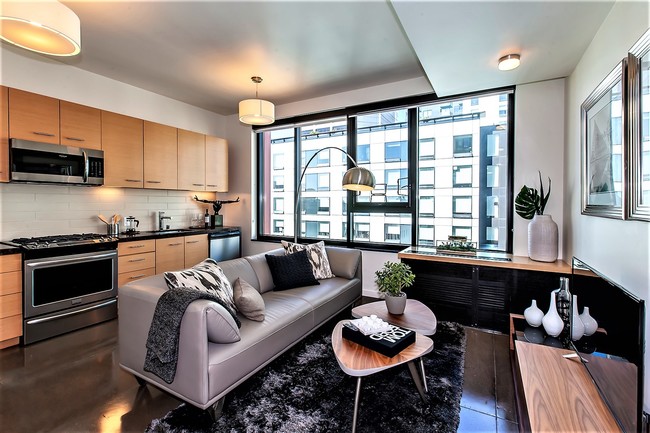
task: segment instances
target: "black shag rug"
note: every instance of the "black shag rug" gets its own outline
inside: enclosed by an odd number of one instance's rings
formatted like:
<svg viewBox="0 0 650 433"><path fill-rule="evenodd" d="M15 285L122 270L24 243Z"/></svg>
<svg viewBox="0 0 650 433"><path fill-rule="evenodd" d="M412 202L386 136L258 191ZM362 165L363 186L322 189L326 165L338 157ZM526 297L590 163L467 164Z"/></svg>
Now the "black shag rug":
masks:
<svg viewBox="0 0 650 433"><path fill-rule="evenodd" d="M351 430L356 379L341 372L331 346L331 326L324 326L228 394L220 420L213 422L208 414L188 404L182 404L161 418L152 421L146 431L150 433L229 432L342 432ZM456 432L459 425L465 350L465 332L462 326L452 322L439 322L434 337L434 350L423 358L428 386L427 404L423 403L405 364L363 378L357 432Z"/></svg>

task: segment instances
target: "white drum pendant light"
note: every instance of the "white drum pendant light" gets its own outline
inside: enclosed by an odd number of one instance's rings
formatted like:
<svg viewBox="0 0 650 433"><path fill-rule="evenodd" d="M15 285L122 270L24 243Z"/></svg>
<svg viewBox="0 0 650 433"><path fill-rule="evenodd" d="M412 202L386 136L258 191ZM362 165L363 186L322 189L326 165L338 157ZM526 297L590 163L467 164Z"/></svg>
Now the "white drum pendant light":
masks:
<svg viewBox="0 0 650 433"><path fill-rule="evenodd" d="M275 119L275 109L274 104L266 100L258 99L258 84L262 82L262 77L254 76L250 78L256 85L255 99L246 99L239 102L239 120L243 123L251 125L265 125L272 124Z"/></svg>
<svg viewBox="0 0 650 433"><path fill-rule="evenodd" d="M0 39L22 48L44 54L56 56L73 56L79 54L81 49L80 21L77 15L69 8L55 0L40 0L36 1L2 1L0 8Z"/></svg>

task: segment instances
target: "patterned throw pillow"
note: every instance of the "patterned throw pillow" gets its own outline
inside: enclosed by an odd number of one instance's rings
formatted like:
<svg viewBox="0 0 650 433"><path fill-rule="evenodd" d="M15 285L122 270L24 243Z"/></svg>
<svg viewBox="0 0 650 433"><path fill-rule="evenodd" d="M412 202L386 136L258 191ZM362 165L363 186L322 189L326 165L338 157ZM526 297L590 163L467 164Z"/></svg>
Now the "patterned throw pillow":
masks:
<svg viewBox="0 0 650 433"><path fill-rule="evenodd" d="M185 287L190 288L208 293L221 301L220 303L233 317L236 323L240 323L236 315L237 310L233 298L233 288L224 273L215 260L208 258L191 268L185 270L173 272L165 272L164 277L167 284L170 289L177 287Z"/></svg>
<svg viewBox="0 0 650 433"><path fill-rule="evenodd" d="M305 245L288 242L282 240L281 242L285 250L285 254L292 254L299 251L306 250L312 267L313 274L316 279L326 279L336 277L332 272L323 241L318 242L313 244Z"/></svg>
<svg viewBox="0 0 650 433"><path fill-rule="evenodd" d="M266 254L265 257L270 270L275 288L273 290L283 290L312 285L319 285L320 283L315 279L306 251L300 251L293 254L285 255L274 255Z"/></svg>

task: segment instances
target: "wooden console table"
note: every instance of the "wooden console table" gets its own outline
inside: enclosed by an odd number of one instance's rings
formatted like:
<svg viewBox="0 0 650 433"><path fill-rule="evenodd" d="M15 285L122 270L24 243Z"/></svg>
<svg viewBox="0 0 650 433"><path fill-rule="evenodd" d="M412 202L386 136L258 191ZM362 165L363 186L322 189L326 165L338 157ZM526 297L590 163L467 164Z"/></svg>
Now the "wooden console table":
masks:
<svg viewBox="0 0 650 433"><path fill-rule="evenodd" d="M576 352L515 340L514 371L516 384L519 427L521 432L622 432L600 395L586 369L577 358L568 359L562 356Z"/></svg>

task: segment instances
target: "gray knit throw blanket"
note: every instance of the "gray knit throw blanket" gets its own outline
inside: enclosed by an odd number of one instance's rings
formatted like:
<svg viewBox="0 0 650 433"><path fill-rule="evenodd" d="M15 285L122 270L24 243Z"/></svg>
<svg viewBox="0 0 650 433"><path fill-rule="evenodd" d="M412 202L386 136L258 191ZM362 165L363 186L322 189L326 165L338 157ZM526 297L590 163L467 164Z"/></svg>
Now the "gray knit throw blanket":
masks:
<svg viewBox="0 0 650 433"><path fill-rule="evenodd" d="M210 293L186 287L175 287L162 294L157 303L146 343L147 349L144 366L144 371L152 373L159 377L169 384L173 382L175 376L178 358L178 350L182 317L190 303L199 299L208 299L226 307L220 299ZM236 323L240 326L239 320L234 316Z"/></svg>

